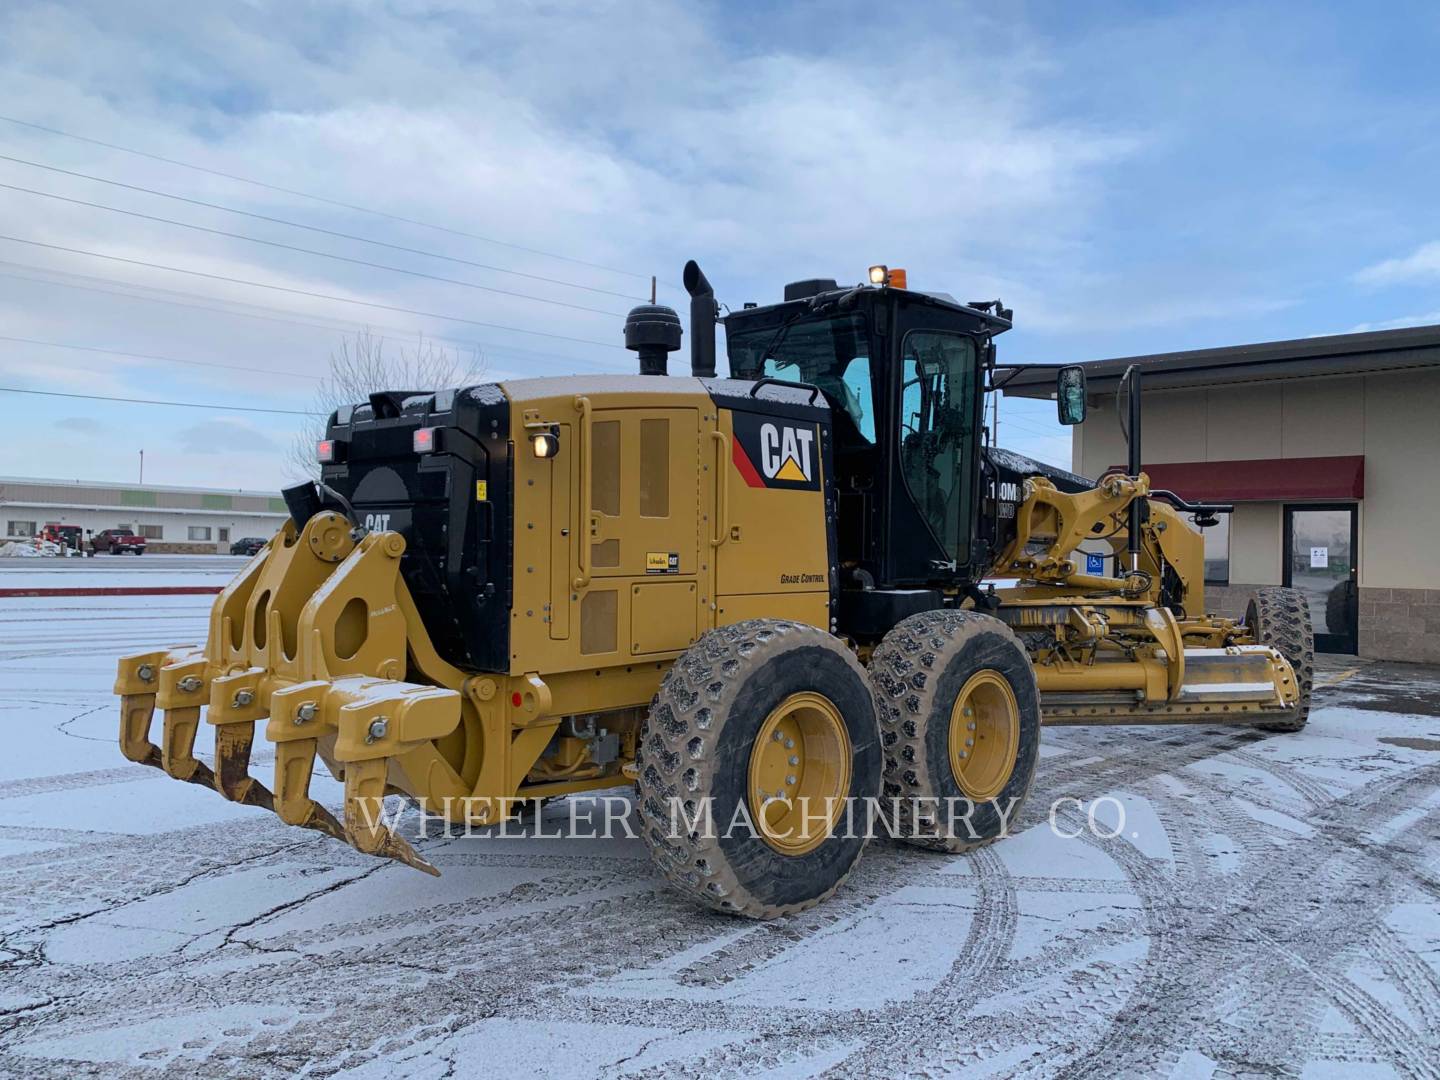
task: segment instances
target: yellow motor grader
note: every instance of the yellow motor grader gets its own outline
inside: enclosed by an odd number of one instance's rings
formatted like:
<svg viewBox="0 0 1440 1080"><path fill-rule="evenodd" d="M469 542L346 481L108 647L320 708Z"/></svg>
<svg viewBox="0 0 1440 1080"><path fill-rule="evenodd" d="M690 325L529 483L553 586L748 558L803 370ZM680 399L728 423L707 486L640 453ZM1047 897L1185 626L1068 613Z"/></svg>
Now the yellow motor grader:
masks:
<svg viewBox="0 0 1440 1080"><path fill-rule="evenodd" d="M632 311L623 331L640 373L527 379L455 389L381 392L333 414L318 449L322 478L284 491L291 518L213 603L206 644L128 655L118 666L125 756L383 856L437 873L379 812L387 795L406 795L452 823L498 824L524 801L634 784L642 834L662 876L714 909L762 918L801 910L831 895L857 862L869 831L856 806L878 807L882 827L919 846L962 852L1002 836L1034 778L1043 723L1239 723L1292 731L1306 722L1313 648L1306 604L1289 590L1261 589L1243 622L1205 615L1201 524L1225 510L1152 489L1140 468L1138 386L1132 378L1129 467L1094 482L986 444L985 400L1016 368L997 363L993 338L1011 326L1009 309L906 288L902 272L872 267L869 283L796 282L777 304L747 306L724 317L730 378L716 377L715 294L693 261L683 275L691 298L691 375L666 376L682 328L676 312L650 303ZM1080 423L1087 405L1083 368L1056 369L1059 421ZM316 756L345 787L339 815L309 796ZM269 787L248 773L257 723L276 754ZM215 734L212 765L194 753L202 716ZM158 746L150 741L155 706L164 714Z"/></svg>

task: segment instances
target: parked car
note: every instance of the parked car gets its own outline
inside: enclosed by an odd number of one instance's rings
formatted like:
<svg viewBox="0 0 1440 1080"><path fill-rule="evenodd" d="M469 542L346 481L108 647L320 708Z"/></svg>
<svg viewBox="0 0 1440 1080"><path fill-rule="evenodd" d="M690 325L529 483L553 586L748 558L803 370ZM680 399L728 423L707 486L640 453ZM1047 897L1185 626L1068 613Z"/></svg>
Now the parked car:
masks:
<svg viewBox="0 0 1440 1080"><path fill-rule="evenodd" d="M129 553L143 555L146 545L145 538L125 530L110 529L99 532L93 538L94 548L97 553L122 554Z"/></svg>
<svg viewBox="0 0 1440 1080"><path fill-rule="evenodd" d="M65 553L82 553L83 537L83 531L81 527L76 525L68 525L51 522L45 525L40 534L41 539L59 544Z"/></svg>
<svg viewBox="0 0 1440 1080"><path fill-rule="evenodd" d="M255 537L248 537L235 540L230 547L230 554L236 555L255 556L267 543L266 539Z"/></svg>

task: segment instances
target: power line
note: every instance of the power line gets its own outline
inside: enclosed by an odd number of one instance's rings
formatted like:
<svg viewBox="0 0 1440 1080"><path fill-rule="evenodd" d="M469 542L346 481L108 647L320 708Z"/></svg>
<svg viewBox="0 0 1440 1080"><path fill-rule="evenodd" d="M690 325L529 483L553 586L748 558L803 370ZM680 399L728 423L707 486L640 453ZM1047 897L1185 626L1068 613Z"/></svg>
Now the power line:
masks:
<svg viewBox="0 0 1440 1080"><path fill-rule="evenodd" d="M273 191L398 222L436 230L528 253L648 281L648 275L541 250L429 222L276 185L113 143L0 114L1 121L86 143ZM678 288L667 282L667 288Z"/></svg>
<svg viewBox="0 0 1440 1080"><path fill-rule="evenodd" d="M9 266L77 280L100 282L120 286L119 290L76 284L71 281L57 281L28 274L0 272L0 277L98 293L128 299L187 308L191 309L329 331L359 330L359 324L339 322L323 323L289 319L197 303L189 303L121 290L132 289L203 300L266 311L281 313L289 310L227 300L186 292L136 284L111 278L80 274L0 260L0 266ZM436 338L442 340L460 341L460 339ZM405 329L406 335L413 332Z"/></svg>
<svg viewBox="0 0 1440 1080"><path fill-rule="evenodd" d="M534 351L517 346L424 333L415 329L380 325L351 323L335 320L323 323L279 316L299 314L288 309L231 300L113 279L0 260L0 265L76 280L102 283L140 291L140 293L76 284L71 281L56 281L31 275L0 272L0 276L146 302L333 332L357 331L367 329L403 336L419 335L432 340L479 350L492 349L499 352L604 368L592 360ZM158 293L168 296L232 305L227 307L165 299L142 293ZM250 308L250 311L233 310L234 307Z"/></svg>
<svg viewBox="0 0 1440 1080"><path fill-rule="evenodd" d="M0 335L0 341L56 348L154 361L244 372L257 374L304 379L317 382L323 381L320 377L301 373L212 362L133 352L35 339Z"/></svg>
<svg viewBox="0 0 1440 1080"><path fill-rule="evenodd" d="M621 313L513 291L390 265L317 250L213 228L57 194L0 182L0 188L105 211L218 236L235 239L298 253L465 287L529 301L554 305L584 312L623 318Z"/></svg>
<svg viewBox="0 0 1440 1080"><path fill-rule="evenodd" d="M292 410L187 402L182 402L101 395L94 395L5 387L0 387L0 392L84 400L208 409L226 412L246 412L286 415L309 416L313 414L300 410Z"/></svg>
<svg viewBox="0 0 1440 1080"><path fill-rule="evenodd" d="M351 304L377 309L432 318L512 332L610 348L624 348L620 345L541 331L508 326L457 316L362 300L244 279L128 258L0 234L0 240L148 268L259 288L334 302Z"/></svg>
<svg viewBox="0 0 1440 1080"><path fill-rule="evenodd" d="M462 337L449 337L444 334L433 334L410 327L389 327L389 325L346 323L336 320L325 323L314 323L296 318L282 318L282 315L299 314L286 308L267 307L263 304L248 304L244 301L223 300L216 297L207 297L199 292L185 292L181 289L173 289L161 288L156 285L139 285L129 281L120 281L114 278L104 278L90 274L74 274L68 271L59 271L48 266L34 266L20 262L12 262L0 258L0 266L11 266L15 268L84 281L97 281L109 285L121 285L119 289L102 288L97 285L79 285L69 281L54 281L48 278L41 278L28 274L9 274L0 270L0 278L11 278L15 281L32 281L42 285L54 285L59 288L78 289L83 292L96 292L107 297L117 297L123 300L135 300L142 301L146 304L163 304L169 307L188 308L193 311L211 311L218 315L233 315L240 318L252 318L270 323L308 328L308 330L323 330L332 333L358 333L362 330L371 330L397 337L422 337L432 341L437 341L480 351L491 350L501 355L508 354L526 359L536 359L551 360L566 364L576 364L605 372L612 370L595 361L578 357L562 356L556 353L544 353L521 346L511 346L511 344L496 344L491 341L477 341ZM218 304L231 304L237 307L252 308L252 311L237 311L224 307L215 307L211 304L192 304L183 300L163 300L163 298L145 294L145 292L159 292L167 297L183 297L189 300L214 301ZM137 289L142 292L125 292L120 289ZM268 315L255 313L263 311L275 312ZM323 314L316 318L325 318Z"/></svg>
<svg viewBox="0 0 1440 1080"><path fill-rule="evenodd" d="M1007 427L1015 427L1041 437L1062 438L1067 437L1064 432L1047 431L1038 427L1032 426L1014 418L1008 414L1003 421Z"/></svg>
<svg viewBox="0 0 1440 1080"><path fill-rule="evenodd" d="M446 254L397 244L198 199L6 155L0 153L0 160L184 203L334 237L461 264L504 274L631 300L643 300L634 295L497 266Z"/></svg>

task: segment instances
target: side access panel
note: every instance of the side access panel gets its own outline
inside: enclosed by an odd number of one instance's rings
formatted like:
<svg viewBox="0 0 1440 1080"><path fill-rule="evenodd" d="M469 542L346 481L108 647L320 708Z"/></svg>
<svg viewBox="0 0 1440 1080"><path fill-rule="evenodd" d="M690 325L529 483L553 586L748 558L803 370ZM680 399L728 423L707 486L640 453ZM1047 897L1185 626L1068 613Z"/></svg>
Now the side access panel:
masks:
<svg viewBox="0 0 1440 1080"><path fill-rule="evenodd" d="M725 624L756 617L790 618L829 630L835 555L828 410L789 406L747 396L720 401L715 543L716 551L716 623Z"/></svg>
<svg viewBox="0 0 1440 1080"><path fill-rule="evenodd" d="M713 436L702 432L702 421L714 416L704 397L656 380L658 394L586 394L583 409L574 395L520 402L519 430L558 428L561 451L551 459L536 459L531 452L515 455L516 598L512 613L511 674L555 673L622 666L635 659L666 660L689 646L702 633L709 596L710 550L704 536L713 489L700 459Z"/></svg>

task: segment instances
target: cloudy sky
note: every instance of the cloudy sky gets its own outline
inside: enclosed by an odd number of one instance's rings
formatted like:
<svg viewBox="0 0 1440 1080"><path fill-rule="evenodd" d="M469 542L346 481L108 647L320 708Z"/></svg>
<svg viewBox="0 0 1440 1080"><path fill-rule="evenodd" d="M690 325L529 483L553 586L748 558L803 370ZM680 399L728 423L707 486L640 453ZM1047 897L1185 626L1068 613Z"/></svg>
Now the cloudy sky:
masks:
<svg viewBox="0 0 1440 1080"><path fill-rule="evenodd" d="M972 299L999 296L1016 310L1017 329L999 341L1005 360L1064 361L1440 321L1440 79L1440 10L1432 4L1205 4L797 4L294 2L206 4L9 1L0 8L0 366L0 386L19 390L200 403L186 408L0 392L5 434L0 474L132 481L143 448L148 482L273 489L286 479L288 446L341 339L363 327L405 345L421 334L467 355L478 350L491 377L633 368L620 343L622 315L659 275L662 299L679 306L681 264L696 256L726 303L775 300L784 281L818 275L858 281L871 261L907 266L911 285ZM1066 464L1070 447L1044 402L1004 402L1003 443Z"/></svg>

